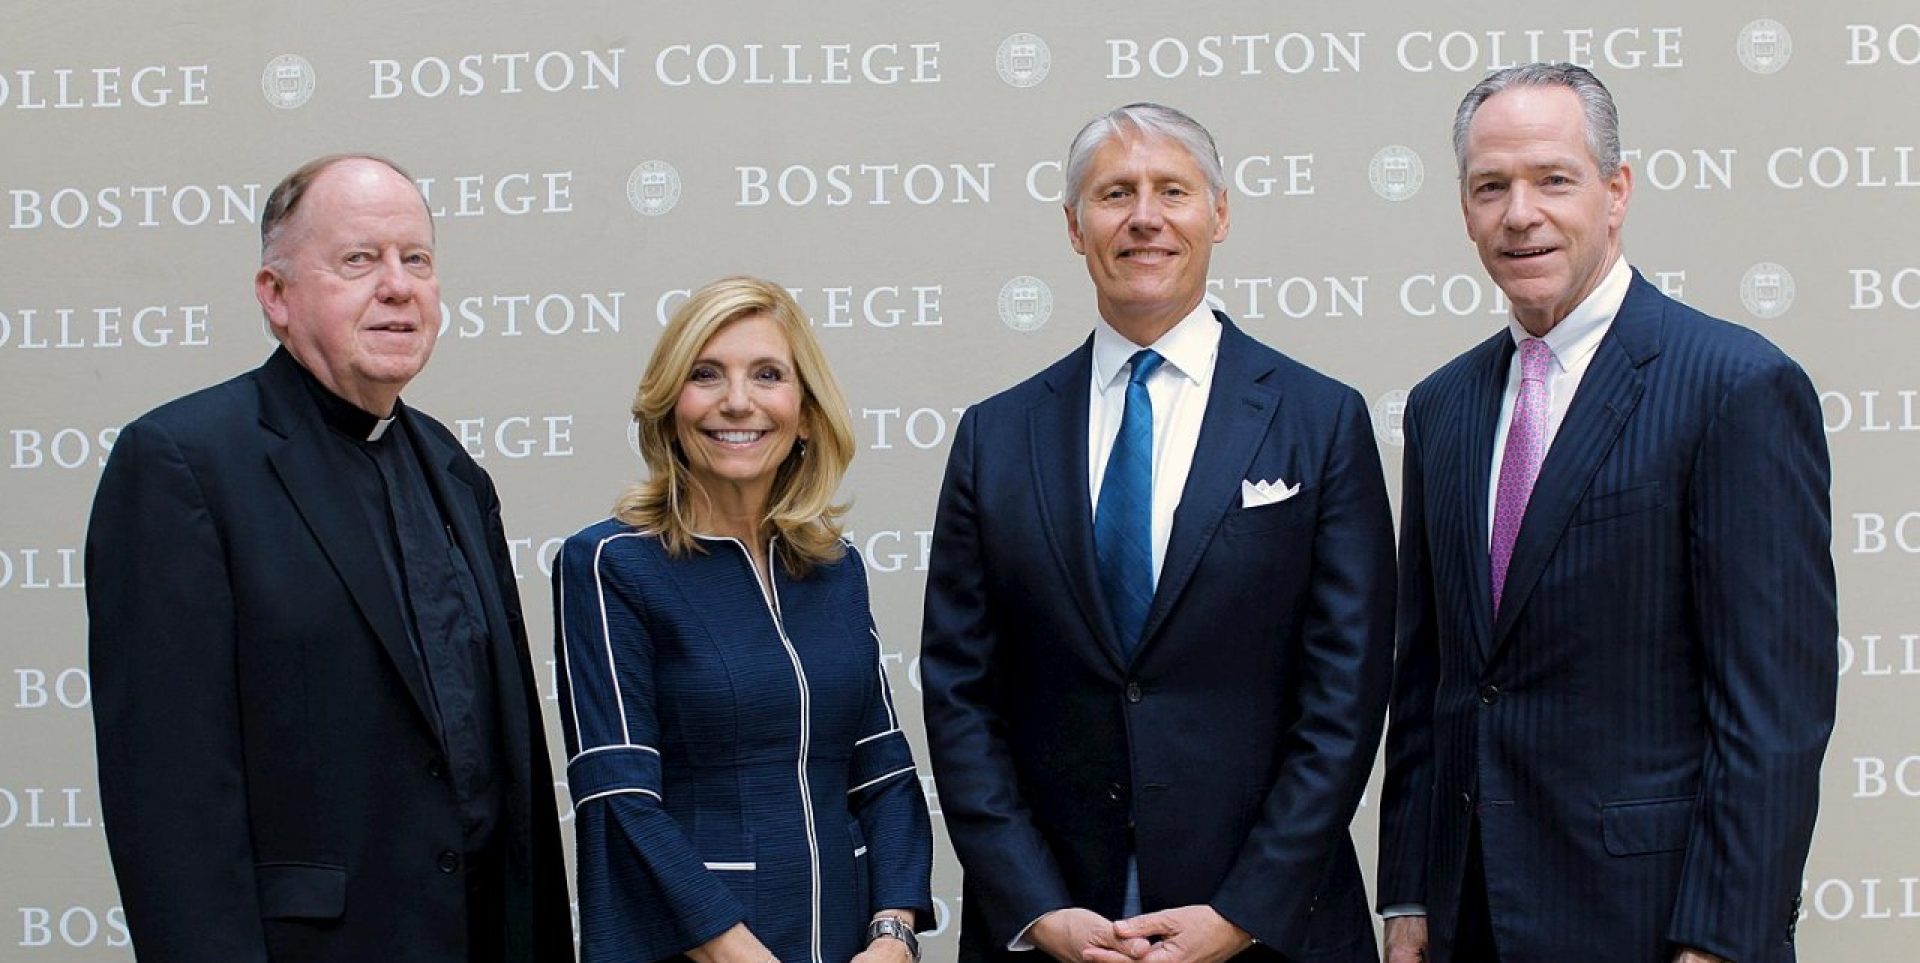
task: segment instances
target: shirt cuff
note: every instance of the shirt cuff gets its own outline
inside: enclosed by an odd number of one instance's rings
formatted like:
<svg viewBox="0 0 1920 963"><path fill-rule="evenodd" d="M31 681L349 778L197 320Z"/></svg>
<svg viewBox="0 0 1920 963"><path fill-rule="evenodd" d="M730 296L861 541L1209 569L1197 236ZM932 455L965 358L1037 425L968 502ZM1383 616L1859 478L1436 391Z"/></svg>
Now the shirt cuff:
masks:
<svg viewBox="0 0 1920 963"><path fill-rule="evenodd" d="M1016 952L1033 950L1037 947L1028 939L1028 935L1032 928L1036 924L1048 914L1043 913L1040 917L1037 917L1019 931L1007 946L1007 950Z"/></svg>
<svg viewBox="0 0 1920 963"><path fill-rule="evenodd" d="M1403 903L1392 905L1382 908L1379 914L1382 919L1388 919L1405 916L1427 916L1427 909L1424 904L1414 903Z"/></svg>

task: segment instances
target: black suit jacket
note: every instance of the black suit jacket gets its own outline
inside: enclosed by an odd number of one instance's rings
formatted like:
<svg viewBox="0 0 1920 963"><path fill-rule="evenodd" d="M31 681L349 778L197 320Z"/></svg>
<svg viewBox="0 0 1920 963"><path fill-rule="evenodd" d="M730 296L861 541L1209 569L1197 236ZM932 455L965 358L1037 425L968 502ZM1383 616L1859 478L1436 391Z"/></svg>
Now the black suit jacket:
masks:
<svg viewBox="0 0 1920 963"><path fill-rule="evenodd" d="M1498 618L1490 605L1487 509L1493 438L1515 344L1505 329L1416 386L1406 409L1398 655L1381 824L1380 902L1426 904L1436 961L1449 962L1466 845L1475 822L1482 835L1489 907L1503 959L1665 963L1679 943L1747 963L1786 963L1815 813L1821 760L1835 716L1837 622L1829 536L1829 469L1820 405L1806 374L1764 338L1671 301L1637 273L1609 331L1599 343L1539 473L1513 552Z"/></svg>
<svg viewBox="0 0 1920 963"><path fill-rule="evenodd" d="M121 432L102 478L89 527L86 556L91 665L103 819L134 945L141 961L458 961L468 959L462 825L421 674L364 512L330 476L324 423L293 359L281 348L260 369L160 407ZM492 483L441 425L410 409L405 415L428 455L422 463L479 586L500 715L509 913L502 926L508 960L570 960L573 945L552 785L518 600Z"/></svg>
<svg viewBox="0 0 1920 963"><path fill-rule="evenodd" d="M1371 919L1348 828L1377 747L1389 680L1394 556L1389 508L1366 405L1356 393L1257 343L1223 316L1219 353L1203 425L1141 641L1131 660L1123 658L1096 575L1088 485L1089 342L1038 376L968 410L957 431L937 514L925 611L922 661L928 736L946 825L966 872L960 955L965 961L1000 957L1009 941L1043 913L1072 904L1115 917L1121 910L1128 853L1135 853L1145 909L1207 903L1263 942L1252 953L1272 959L1376 960ZM1242 506L1242 481L1275 481L1301 487L1290 499L1249 509Z"/></svg>

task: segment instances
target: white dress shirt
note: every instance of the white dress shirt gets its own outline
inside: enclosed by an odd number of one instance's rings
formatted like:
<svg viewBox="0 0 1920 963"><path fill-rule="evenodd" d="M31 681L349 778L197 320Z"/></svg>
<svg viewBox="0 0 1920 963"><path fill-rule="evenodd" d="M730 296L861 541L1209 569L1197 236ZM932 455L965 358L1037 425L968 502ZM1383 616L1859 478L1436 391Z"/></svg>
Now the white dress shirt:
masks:
<svg viewBox="0 0 1920 963"><path fill-rule="evenodd" d="M1146 381L1153 408L1152 502L1152 575L1156 585L1161 572L1173 518L1191 467L1207 405L1222 328L1204 300L1150 346L1166 360ZM1108 459L1122 422L1130 373L1127 361L1141 348L1101 319L1094 327L1091 366L1088 443L1090 505L1097 508Z"/></svg>

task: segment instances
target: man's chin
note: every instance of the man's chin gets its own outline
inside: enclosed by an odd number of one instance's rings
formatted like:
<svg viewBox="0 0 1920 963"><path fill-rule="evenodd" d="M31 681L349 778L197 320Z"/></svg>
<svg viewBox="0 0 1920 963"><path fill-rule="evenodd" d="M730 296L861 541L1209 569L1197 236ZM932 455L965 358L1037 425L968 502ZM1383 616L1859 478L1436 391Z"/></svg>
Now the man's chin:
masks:
<svg viewBox="0 0 1920 963"><path fill-rule="evenodd" d="M423 356L376 358L359 366L358 375L367 382L386 386L395 389L402 388L423 370L427 359Z"/></svg>

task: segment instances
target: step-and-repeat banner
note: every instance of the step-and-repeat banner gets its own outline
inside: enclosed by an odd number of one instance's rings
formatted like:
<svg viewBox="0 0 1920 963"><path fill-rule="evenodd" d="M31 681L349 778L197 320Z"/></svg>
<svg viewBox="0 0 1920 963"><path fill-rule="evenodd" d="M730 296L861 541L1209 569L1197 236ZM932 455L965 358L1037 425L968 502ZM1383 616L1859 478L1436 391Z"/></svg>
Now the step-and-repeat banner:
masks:
<svg viewBox="0 0 1920 963"><path fill-rule="evenodd" d="M1920 693L1920 240L1920 10L1905 0L1803 4L1624 2L1608 5L1272 3L1094 4L844 2L831 4L427 2L85 4L11 0L0 36L0 870L0 957L25 961L114 960L130 955L95 796L81 549L90 497L119 427L156 404L256 365L272 347L252 293L261 206L275 181L311 155L348 150L386 153L413 171L437 220L445 319L436 356L407 399L446 422L498 483L559 765L548 576L562 538L597 518L641 469L625 408L664 319L690 290L724 273L759 273L793 289L845 386L858 439L849 528L869 567L888 673L922 761L917 639L931 523L947 447L963 407L1036 371L1087 336L1093 290L1064 233L1061 166L1069 138L1094 112L1137 99L1178 105L1212 129L1226 161L1234 231L1214 257L1209 296L1256 337L1359 388L1372 402L1379 447L1397 489L1404 391L1431 369L1503 325L1506 308L1464 236L1448 132L1463 92L1490 69L1541 58L1587 64L1615 91L1637 190L1625 230L1628 258L1671 295L1762 332L1802 362L1819 385L1834 463L1834 554L1841 578L1840 703L1799 929L1804 960L1906 960L1920 942L1920 732L1911 707ZM931 959L952 960L961 871L940 839ZM1370 791L1352 830L1370 864L1377 795ZM939 831L938 787L922 776Z"/></svg>

